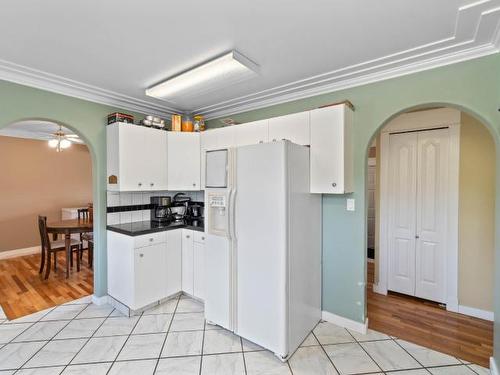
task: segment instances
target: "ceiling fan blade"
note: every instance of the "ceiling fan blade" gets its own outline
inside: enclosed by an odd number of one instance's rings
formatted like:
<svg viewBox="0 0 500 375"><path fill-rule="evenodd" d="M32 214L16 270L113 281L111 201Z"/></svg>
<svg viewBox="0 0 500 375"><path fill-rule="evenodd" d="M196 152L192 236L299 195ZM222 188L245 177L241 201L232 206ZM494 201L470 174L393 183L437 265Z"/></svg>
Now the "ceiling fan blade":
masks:
<svg viewBox="0 0 500 375"><path fill-rule="evenodd" d="M65 136L68 138L80 138L78 135L74 134L69 134Z"/></svg>

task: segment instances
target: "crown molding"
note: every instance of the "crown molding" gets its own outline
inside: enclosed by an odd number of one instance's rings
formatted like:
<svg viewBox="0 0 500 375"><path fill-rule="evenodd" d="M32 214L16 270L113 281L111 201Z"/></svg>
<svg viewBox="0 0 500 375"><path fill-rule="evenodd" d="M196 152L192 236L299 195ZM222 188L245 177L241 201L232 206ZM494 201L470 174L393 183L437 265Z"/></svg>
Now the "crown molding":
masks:
<svg viewBox="0 0 500 375"><path fill-rule="evenodd" d="M139 99L91 85L21 65L0 59L0 80L8 81L56 93L101 104L117 107L122 109L160 116L169 116L174 113L182 113L178 109L144 100Z"/></svg>
<svg viewBox="0 0 500 375"><path fill-rule="evenodd" d="M500 0L483 0L458 8L454 36L354 65L349 66L319 75L287 84L196 109L194 112L205 114L207 119L212 119L301 99L398 77L493 54L500 52Z"/></svg>

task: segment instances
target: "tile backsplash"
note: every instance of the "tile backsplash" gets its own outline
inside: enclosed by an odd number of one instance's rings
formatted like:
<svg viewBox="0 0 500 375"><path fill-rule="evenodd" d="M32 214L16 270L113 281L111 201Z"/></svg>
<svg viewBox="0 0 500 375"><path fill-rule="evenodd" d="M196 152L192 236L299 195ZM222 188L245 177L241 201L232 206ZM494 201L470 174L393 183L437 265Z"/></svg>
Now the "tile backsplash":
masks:
<svg viewBox="0 0 500 375"><path fill-rule="evenodd" d="M150 204L150 196L173 196L180 191L128 192L115 192L107 191L107 207L125 206L136 205ZM107 213L107 224L112 225L139 221L150 220L150 210L139 210L133 211ZM183 192L194 201L198 201L200 202L204 201L204 191L194 191L189 192Z"/></svg>

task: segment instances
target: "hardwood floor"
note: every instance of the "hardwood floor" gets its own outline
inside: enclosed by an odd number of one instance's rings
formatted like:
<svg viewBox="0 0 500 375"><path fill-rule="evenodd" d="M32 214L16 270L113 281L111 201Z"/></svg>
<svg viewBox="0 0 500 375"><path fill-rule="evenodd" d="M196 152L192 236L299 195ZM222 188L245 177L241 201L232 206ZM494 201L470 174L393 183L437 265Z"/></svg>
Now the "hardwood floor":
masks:
<svg viewBox="0 0 500 375"><path fill-rule="evenodd" d="M0 304L9 319L14 319L60 304L89 295L93 293L93 271L88 267L86 251L83 258L81 271L76 273L76 263L69 278L65 278L65 256L61 251L58 255L58 269L56 273L53 268L49 277L46 281L38 272L40 264L40 255L32 255L8 259L0 261Z"/></svg>
<svg viewBox="0 0 500 375"><path fill-rule="evenodd" d="M374 276L374 263L368 263L368 275L367 290L369 328L460 358L489 368L489 359L493 351L493 322L475 318L456 313L449 312L442 308L436 303L422 300L412 297L395 293L385 296L373 292L372 287Z"/></svg>

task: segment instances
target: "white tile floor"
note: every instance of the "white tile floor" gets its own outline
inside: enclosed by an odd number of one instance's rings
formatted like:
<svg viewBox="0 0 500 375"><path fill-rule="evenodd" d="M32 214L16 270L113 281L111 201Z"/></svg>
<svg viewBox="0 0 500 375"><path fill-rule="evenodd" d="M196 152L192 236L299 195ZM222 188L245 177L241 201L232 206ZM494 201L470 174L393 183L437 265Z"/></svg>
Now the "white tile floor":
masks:
<svg viewBox="0 0 500 375"><path fill-rule="evenodd" d="M38 374L42 375L65 374L83 375L120 374L146 375L150 374L179 375L328 375L345 374L446 375L489 374L489 370L425 348L370 330L365 336L325 322L320 323L287 363L282 363L271 353L219 327L206 324L203 315L203 305L192 299L183 297L168 301L132 318L125 317L108 305L100 306L92 304L89 297L13 321L0 320L0 375L13 374Z"/></svg>

